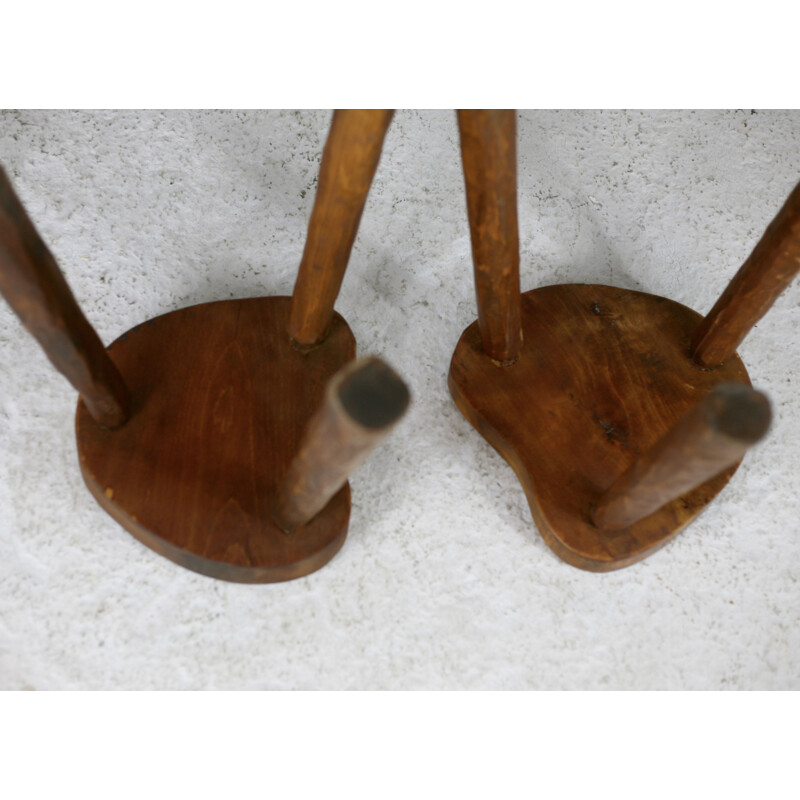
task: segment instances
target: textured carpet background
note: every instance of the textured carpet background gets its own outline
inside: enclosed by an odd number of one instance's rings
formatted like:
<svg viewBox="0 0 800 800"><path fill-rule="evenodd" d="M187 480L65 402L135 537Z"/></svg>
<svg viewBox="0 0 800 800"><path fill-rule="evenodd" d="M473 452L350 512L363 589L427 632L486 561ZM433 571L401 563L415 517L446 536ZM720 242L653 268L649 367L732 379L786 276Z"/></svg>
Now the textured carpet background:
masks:
<svg viewBox="0 0 800 800"><path fill-rule="evenodd" d="M792 286L739 349L755 385L770 394L776 421L767 441L751 452L720 498L674 542L642 564L609 575L586 574L559 561L540 539L513 471L466 423L448 397L445 374L459 333L476 317L469 240L455 116L451 111L398 111L390 131L337 307L355 332L361 354L380 354L404 376L413 391L413 407L397 431L355 476L349 540L324 570L288 584L245 586L217 582L181 569L140 545L102 511L84 488L77 465L73 429L76 394L54 370L5 304L0 304L0 688L13 689L428 689L800 689L800 369L800 288ZM106 343L146 318L205 300L292 293L330 114L321 112L2 112L0 116L0 158L85 312ZM519 120L519 196L523 291L556 282L600 282L664 295L706 313L800 177L800 113L715 110L711 112L521 112Z"/></svg>

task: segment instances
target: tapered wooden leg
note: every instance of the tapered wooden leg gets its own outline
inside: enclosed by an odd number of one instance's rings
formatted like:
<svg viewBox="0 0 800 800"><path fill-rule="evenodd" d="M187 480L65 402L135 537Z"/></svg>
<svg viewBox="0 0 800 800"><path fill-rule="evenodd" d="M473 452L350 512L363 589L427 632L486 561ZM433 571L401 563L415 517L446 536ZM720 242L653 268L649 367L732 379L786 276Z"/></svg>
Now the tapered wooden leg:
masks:
<svg viewBox="0 0 800 800"><path fill-rule="evenodd" d="M78 391L95 421L104 427L113 428L123 425L130 413L128 392L118 371L106 352L97 334L82 313L52 255L38 234L15 193L4 171L0 167L0 292L29 331L37 340L56 369L63 374Z"/></svg>
<svg viewBox="0 0 800 800"><path fill-rule="evenodd" d="M735 351L750 330L766 313L778 297L800 270L800 183L794 190L755 248L697 330L692 340L692 356L699 365L711 367L724 363Z"/></svg>
<svg viewBox="0 0 800 800"><path fill-rule="evenodd" d="M522 340L520 312L519 242L517 212L516 167L516 112L512 110L459 110L458 115L471 237L478 308L478 317L483 349L490 358L502 364L513 363L518 356Z"/></svg>
<svg viewBox="0 0 800 800"><path fill-rule="evenodd" d="M307 239L294 290L289 333L293 340L302 347L312 347L326 336L370 186L378 164L385 135L393 114L392 110L336 110L321 161L317 193L308 229Z"/></svg>
<svg viewBox="0 0 800 800"><path fill-rule="evenodd" d="M645 453L610 487L597 504L593 514L593 521L597 527L606 530L618 530L633 524L736 463L752 445L765 435L771 420L769 402L764 395L747 386L738 384L719 384L710 394L676 424L655 446Z"/></svg>
<svg viewBox="0 0 800 800"><path fill-rule="evenodd" d="M337 373L329 383L323 405L310 421L301 446L277 494L274 518L283 530L290 532L310 521L344 485L348 477L386 436L405 411L409 402L409 392L402 380L386 365L377 359L369 358L352 362Z"/></svg>

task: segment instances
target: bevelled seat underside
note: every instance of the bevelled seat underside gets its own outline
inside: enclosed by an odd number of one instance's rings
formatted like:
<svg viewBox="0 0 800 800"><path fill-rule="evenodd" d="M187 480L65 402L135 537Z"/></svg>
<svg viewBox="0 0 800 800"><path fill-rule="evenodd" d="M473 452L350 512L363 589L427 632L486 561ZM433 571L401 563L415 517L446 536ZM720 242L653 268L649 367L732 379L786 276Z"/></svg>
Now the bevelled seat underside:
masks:
<svg viewBox="0 0 800 800"><path fill-rule="evenodd" d="M269 297L208 303L181 309L145 322L122 335L108 349L131 392L133 412L127 424L113 432L97 425L79 401L76 421L77 443L82 472L89 489L106 511L144 544L185 567L213 577L242 582L275 582L299 577L320 568L336 554L346 538L350 509L350 487L346 484L314 519L288 536L273 523L271 512L275 491L299 445L308 420L322 402L327 381L355 355L355 340L345 321L336 314L325 342L306 353L294 348L287 333L291 301L289 297Z"/></svg>
<svg viewBox="0 0 800 800"><path fill-rule="evenodd" d="M462 333L451 363L449 385L456 404L469 421L513 467L524 487L536 525L548 545L564 560L585 570L602 571L617 569L640 560L668 542L714 498L736 472L737 464L629 527L612 533L598 530L589 519L593 506L612 483L719 382L751 383L738 355L712 371L699 368L688 356L690 340L702 318L696 312L674 301L648 294L606 286L577 284L544 287L523 294L521 305L523 344L519 358L513 366L499 366L483 353L477 321Z"/></svg>

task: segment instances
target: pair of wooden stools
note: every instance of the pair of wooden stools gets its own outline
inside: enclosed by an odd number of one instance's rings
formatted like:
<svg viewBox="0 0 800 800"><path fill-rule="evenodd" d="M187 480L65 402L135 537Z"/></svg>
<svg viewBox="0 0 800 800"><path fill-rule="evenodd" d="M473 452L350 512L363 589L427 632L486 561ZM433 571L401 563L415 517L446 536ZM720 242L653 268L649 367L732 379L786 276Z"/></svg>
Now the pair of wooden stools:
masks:
<svg viewBox="0 0 800 800"><path fill-rule="evenodd" d="M389 110L336 111L320 167L319 184L293 296L222 301L176 310L131 329L105 349L79 308L55 262L0 169L0 291L55 365L80 393L76 425L81 470L89 490L112 517L145 544L179 564L206 575L241 582L274 582L306 575L327 563L344 543L350 512L348 476L405 412L410 396L402 380L378 359L355 360L355 340L345 320L333 310L392 114ZM521 294L516 192L516 132L514 111L460 111L458 115L478 300L478 320L464 331L452 359L448 386L467 420L510 462L525 489L536 525L548 545L567 563L603 572L632 564L662 546L706 506L730 479L746 449L764 435L771 421L768 400L753 389L735 348L800 269L800 186L795 191L707 317L673 301L643 293L600 285L554 285Z"/></svg>

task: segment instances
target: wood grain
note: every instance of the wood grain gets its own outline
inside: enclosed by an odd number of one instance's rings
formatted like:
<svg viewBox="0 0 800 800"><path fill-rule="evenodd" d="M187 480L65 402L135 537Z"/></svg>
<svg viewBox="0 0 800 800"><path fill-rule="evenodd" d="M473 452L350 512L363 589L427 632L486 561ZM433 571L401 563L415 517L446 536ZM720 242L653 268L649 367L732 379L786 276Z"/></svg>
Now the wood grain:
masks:
<svg viewBox="0 0 800 800"><path fill-rule="evenodd" d="M384 440L407 409L410 397L407 387L390 367L377 358L362 358L343 367L328 384L323 404L310 421L300 447L277 493L275 519L283 530L292 532L309 521L322 509L378 444Z"/></svg>
<svg viewBox="0 0 800 800"><path fill-rule="evenodd" d="M713 367L723 363L732 356L751 328L763 317L800 270L800 183L793 191L754 249L694 334L691 348L694 359L701 365Z"/></svg>
<svg viewBox="0 0 800 800"><path fill-rule="evenodd" d="M336 110L334 114L321 162L316 196L308 228L306 243L293 293L293 301L289 331L293 339L302 347L311 347L323 340L327 332L358 228L368 193L378 164L385 135L393 115L392 110Z"/></svg>
<svg viewBox="0 0 800 800"><path fill-rule="evenodd" d="M512 110L458 110L458 117L472 247L478 310L478 320L484 351L493 359L503 364L512 363L518 356L522 339L520 318L519 245L516 186L516 112Z"/></svg>
<svg viewBox="0 0 800 800"><path fill-rule="evenodd" d="M645 452L619 477L599 500L592 514L594 525L604 530L618 530L632 525L676 498L690 491L741 460L747 450L766 434L771 418L769 402L764 395L743 384L721 384L715 387L650 449Z"/></svg>
<svg viewBox="0 0 800 800"><path fill-rule="evenodd" d="M111 432L94 423L83 401L78 404L76 423L78 449L83 477L99 504L140 541L180 565L212 577L247 583L282 581L306 575L327 563L344 543L349 517L351 492L346 484L314 519L288 537L272 519L276 490L299 446L309 420L320 405L329 379L355 356L355 341L344 319L334 314L328 337L322 345L305 354L293 347L287 333L291 299L283 296L207 303L179 310L150 320L123 335L108 348L129 382L134 412L125 427Z"/></svg>
<svg viewBox="0 0 800 800"><path fill-rule="evenodd" d="M117 368L106 352L97 334L82 313L54 258L36 230L15 193L5 172L0 167L0 292L28 330L36 339L55 368L64 375L81 395L90 413L99 424L111 428L121 426L129 417L129 401L127 389Z"/></svg>
<svg viewBox="0 0 800 800"><path fill-rule="evenodd" d="M608 488L720 382L750 384L745 367L736 355L715 371L701 369L688 356L691 337L701 319L696 312L666 298L606 286L562 285L542 288L522 294L521 315L524 339L518 360L513 366L499 367L484 353L477 322L465 329L453 356L449 377L450 390L461 412L513 467L525 490L535 522L544 540L560 557L575 566L592 571L607 571L633 564L667 543L715 497L736 470L735 464L636 523L616 532L601 532L591 521L591 511Z"/></svg>

